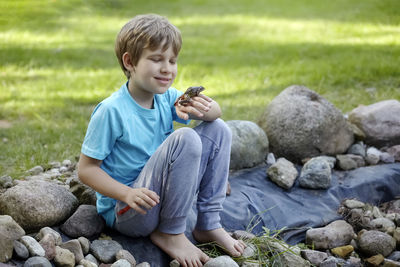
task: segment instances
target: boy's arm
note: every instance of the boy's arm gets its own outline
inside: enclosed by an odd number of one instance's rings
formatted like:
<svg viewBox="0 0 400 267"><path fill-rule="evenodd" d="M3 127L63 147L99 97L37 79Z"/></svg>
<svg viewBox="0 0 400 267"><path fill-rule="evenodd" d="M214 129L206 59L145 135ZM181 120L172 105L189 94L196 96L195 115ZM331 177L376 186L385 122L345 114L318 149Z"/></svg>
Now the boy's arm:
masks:
<svg viewBox="0 0 400 267"><path fill-rule="evenodd" d="M191 119L207 121L212 121L220 117L222 113L219 104L215 101L206 95L200 94L199 96L193 97L188 105L185 106L177 104L176 109L177 115L184 120Z"/></svg>
<svg viewBox="0 0 400 267"><path fill-rule="evenodd" d="M122 201L140 213L145 215L146 211L141 208L150 209L159 203L159 196L154 192L146 188L132 188L121 183L112 178L104 171L100 167L102 161L87 156L83 154L81 154L79 159L78 172L79 179L99 193L117 200Z"/></svg>

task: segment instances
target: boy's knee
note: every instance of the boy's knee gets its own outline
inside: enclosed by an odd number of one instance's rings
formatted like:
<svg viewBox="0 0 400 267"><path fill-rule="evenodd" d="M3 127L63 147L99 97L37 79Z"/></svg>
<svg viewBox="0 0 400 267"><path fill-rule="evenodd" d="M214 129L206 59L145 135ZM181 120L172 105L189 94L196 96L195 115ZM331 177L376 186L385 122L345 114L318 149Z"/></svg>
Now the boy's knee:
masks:
<svg viewBox="0 0 400 267"><path fill-rule="evenodd" d="M200 157L202 148L202 144L199 134L191 128L187 127L183 127L175 131L174 133L179 141L185 148L190 150L194 153L199 155Z"/></svg>

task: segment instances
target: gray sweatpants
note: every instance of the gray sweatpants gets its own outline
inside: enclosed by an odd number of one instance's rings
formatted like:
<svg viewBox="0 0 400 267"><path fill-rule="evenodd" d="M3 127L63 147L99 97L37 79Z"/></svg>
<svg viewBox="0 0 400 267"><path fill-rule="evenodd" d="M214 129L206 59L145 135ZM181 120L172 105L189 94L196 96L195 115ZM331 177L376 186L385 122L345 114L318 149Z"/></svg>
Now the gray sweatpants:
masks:
<svg viewBox="0 0 400 267"><path fill-rule="evenodd" d="M204 122L192 129L187 127L181 128L175 131L164 141L147 162L140 174L133 184L133 188L145 187L157 193L160 197L160 203L149 210L143 215L131 209L121 215L116 215L115 229L126 235L136 237L149 235L156 229L162 232L172 234L179 234L186 231L186 219L196 197L196 203L198 214L197 218L196 229L203 230L211 230L221 227L219 213L222 209L222 204L225 199L229 168L231 141L231 131L222 119L218 119L212 122ZM124 202L118 201L115 209L116 213L127 206Z"/></svg>

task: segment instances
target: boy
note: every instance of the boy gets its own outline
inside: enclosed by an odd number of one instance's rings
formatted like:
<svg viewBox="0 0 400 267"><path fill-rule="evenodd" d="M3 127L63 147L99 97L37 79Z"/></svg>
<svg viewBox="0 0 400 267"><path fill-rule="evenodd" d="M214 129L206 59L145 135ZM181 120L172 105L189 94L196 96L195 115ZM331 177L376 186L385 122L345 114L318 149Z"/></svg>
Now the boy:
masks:
<svg viewBox="0 0 400 267"><path fill-rule="evenodd" d="M115 48L120 65L129 80L121 88L99 104L93 112L82 147L78 173L80 180L97 191L97 209L106 221L107 225L124 234L135 237L149 235L151 240L171 257L178 260L181 266L201 266L209 260L208 256L190 242L184 234L186 227L186 218L195 199L198 211L197 223L193 233L194 238L201 243L215 241L223 247L233 256L241 255L245 247L244 242L233 239L221 226L219 216L225 196L228 173L231 141L231 133L223 121L219 119L221 112L219 105L212 99L202 94L192 98L188 105L182 105L175 101L182 93L171 87L177 73L177 60L182 41L179 30L165 18L157 15L141 15L135 17L123 27L117 37ZM205 121L193 129L186 127L173 131L173 120L188 124L190 119L199 119Z"/></svg>

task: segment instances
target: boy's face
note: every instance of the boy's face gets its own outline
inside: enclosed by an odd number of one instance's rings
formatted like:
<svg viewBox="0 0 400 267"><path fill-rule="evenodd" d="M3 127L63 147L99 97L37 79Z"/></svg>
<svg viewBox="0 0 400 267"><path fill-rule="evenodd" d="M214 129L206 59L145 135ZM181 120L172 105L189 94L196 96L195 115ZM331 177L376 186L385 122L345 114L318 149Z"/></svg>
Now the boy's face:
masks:
<svg viewBox="0 0 400 267"><path fill-rule="evenodd" d="M144 49L141 56L136 65L131 72L131 76L133 88L134 91L139 91L156 94L160 94L165 93L167 89L171 86L177 74L177 55L174 54L172 47L167 48L164 52L161 45L157 50Z"/></svg>

